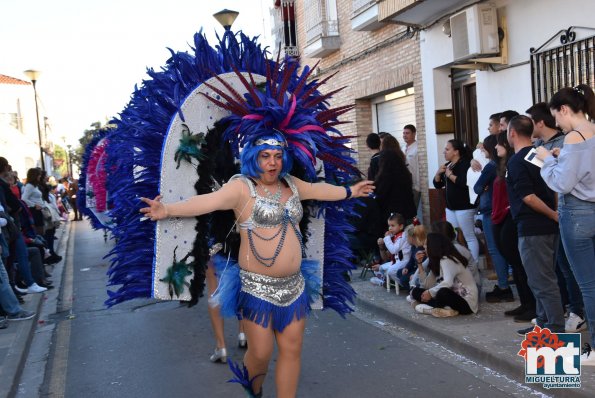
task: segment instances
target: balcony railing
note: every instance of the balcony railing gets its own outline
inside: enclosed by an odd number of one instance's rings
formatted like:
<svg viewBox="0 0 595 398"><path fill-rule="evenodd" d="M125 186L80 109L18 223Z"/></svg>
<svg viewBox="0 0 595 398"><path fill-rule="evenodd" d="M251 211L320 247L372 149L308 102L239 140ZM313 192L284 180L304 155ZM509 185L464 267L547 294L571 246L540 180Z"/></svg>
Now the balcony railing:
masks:
<svg viewBox="0 0 595 398"><path fill-rule="evenodd" d="M313 26L307 31L307 42L310 43L319 39L322 37L337 36L339 35L338 26L338 21L322 20L317 23Z"/></svg>
<svg viewBox="0 0 595 398"><path fill-rule="evenodd" d="M367 9L371 6L378 3L379 0L352 0L352 16L356 16Z"/></svg>

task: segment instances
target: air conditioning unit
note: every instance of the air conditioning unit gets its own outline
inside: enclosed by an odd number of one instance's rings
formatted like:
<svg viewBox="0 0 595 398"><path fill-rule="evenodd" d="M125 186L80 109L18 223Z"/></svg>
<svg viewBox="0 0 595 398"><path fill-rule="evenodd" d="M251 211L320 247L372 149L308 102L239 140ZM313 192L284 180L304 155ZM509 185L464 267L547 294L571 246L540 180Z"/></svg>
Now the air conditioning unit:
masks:
<svg viewBox="0 0 595 398"><path fill-rule="evenodd" d="M488 4L477 4L461 12L454 15L450 18L450 22L454 61L459 61L487 55L493 55L499 53L499 44L497 15L496 8Z"/></svg>

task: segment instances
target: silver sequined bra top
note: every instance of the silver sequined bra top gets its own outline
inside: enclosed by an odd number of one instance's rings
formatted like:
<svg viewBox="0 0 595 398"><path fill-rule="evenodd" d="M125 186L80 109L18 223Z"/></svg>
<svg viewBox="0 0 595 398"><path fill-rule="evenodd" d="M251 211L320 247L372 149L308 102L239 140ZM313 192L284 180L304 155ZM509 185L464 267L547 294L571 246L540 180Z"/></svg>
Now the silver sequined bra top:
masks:
<svg viewBox="0 0 595 398"><path fill-rule="evenodd" d="M254 182L248 178L242 175L236 175L231 179L242 179L249 187L251 197L255 198L255 202L250 217L244 222L240 224L240 229L271 228L282 227L284 215L287 214L292 224L297 226L301 220L303 213L303 209L299 197L297 188L289 175L284 178L291 190L292 194L285 203L277 201L258 195Z"/></svg>

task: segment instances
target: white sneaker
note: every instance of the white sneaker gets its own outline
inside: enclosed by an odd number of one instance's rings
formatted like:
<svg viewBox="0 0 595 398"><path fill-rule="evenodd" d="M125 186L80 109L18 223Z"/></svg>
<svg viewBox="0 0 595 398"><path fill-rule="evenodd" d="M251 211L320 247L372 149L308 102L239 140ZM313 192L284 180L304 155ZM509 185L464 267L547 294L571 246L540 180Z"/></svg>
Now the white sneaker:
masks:
<svg viewBox="0 0 595 398"><path fill-rule="evenodd" d="M432 314L432 310L435 308L426 304L420 304L415 307L415 310L419 313L428 315Z"/></svg>
<svg viewBox="0 0 595 398"><path fill-rule="evenodd" d="M383 280L377 277L372 277L371 279L370 277L370 282L374 285L378 286L382 286L384 282L383 281Z"/></svg>
<svg viewBox="0 0 595 398"><path fill-rule="evenodd" d="M453 317L459 315L458 311L455 310L451 308L433 308L431 312L431 314L435 317L441 318L442 317Z"/></svg>
<svg viewBox="0 0 595 398"><path fill-rule="evenodd" d="M586 329L587 328L586 321L585 319L581 317L576 314L571 312L568 318L565 323L565 331L569 333L572 333L579 332Z"/></svg>
<svg viewBox="0 0 595 398"><path fill-rule="evenodd" d="M39 293L43 292L47 290L47 288L43 287L41 287L34 282L34 283L27 288L27 293L31 293L31 294L35 293Z"/></svg>
<svg viewBox="0 0 595 398"><path fill-rule="evenodd" d="M580 362L581 366L595 366L595 351L591 351L589 356L587 358L587 354L582 354L580 358Z"/></svg>
<svg viewBox="0 0 595 398"><path fill-rule="evenodd" d="M27 289L23 289L19 287L15 284L14 287L14 289L18 292L22 294L27 294Z"/></svg>

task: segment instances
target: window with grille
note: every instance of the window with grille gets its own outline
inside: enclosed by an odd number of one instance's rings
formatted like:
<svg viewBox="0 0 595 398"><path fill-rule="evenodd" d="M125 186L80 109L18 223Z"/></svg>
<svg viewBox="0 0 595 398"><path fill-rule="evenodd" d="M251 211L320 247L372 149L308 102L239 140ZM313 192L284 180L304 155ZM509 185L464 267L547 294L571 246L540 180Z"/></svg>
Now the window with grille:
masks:
<svg viewBox="0 0 595 398"><path fill-rule="evenodd" d="M567 36L561 36L561 42L570 41L560 46L542 51L537 50L531 54L531 64L533 99L533 103L548 102L559 89L566 87L573 87L579 84L587 84L595 89L595 36L576 41L570 36L574 33L569 30L565 32Z"/></svg>

